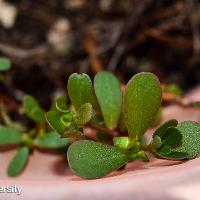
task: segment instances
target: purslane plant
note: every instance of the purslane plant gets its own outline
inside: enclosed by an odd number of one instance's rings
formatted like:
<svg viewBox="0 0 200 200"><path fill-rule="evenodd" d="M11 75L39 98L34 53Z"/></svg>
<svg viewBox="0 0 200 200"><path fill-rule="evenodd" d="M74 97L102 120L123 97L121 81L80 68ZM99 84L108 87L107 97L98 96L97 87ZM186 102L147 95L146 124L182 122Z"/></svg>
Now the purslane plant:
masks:
<svg viewBox="0 0 200 200"><path fill-rule="evenodd" d="M11 161L8 167L8 175L13 176L17 176L22 170L26 164L30 153L36 148L66 149L68 163L72 171L77 175L83 178L90 179L99 178L104 176L109 173L118 169L130 162L137 160L148 161L151 154L159 158L171 160L186 160L196 158L200 153L200 125L195 122L189 121L178 123L176 119L169 120L156 129L151 140L148 144L144 136L148 128L157 122L161 113L162 92L159 80L154 74L147 72L140 73L133 76L124 89L121 89L120 83L114 75L108 72L103 71L96 75L93 82L87 74L80 74L74 73L69 77L67 85L67 94L56 99L49 112L46 113L32 96L26 95L23 100L23 109L26 115L35 122L35 126L30 129L18 122L13 122L2 105L1 108L0 146L15 145L18 149L17 153Z"/></svg>
<svg viewBox="0 0 200 200"><path fill-rule="evenodd" d="M24 168L32 151L36 148L41 149L61 149L66 148L69 144L69 139L65 138L61 138L59 134L55 131L50 130L50 128L47 124L45 120L45 112L39 105L35 98L29 95L25 95L23 99L23 108L24 112L29 118L35 122L35 126L31 129L29 129L22 124L18 122L13 122L9 116L4 109L3 105L1 105L1 119L4 123L0 125L0 147L9 146L18 148L16 154L11 160L8 166L7 171L8 175L13 177L19 175Z"/></svg>
<svg viewBox="0 0 200 200"><path fill-rule="evenodd" d="M35 98L29 95L25 95L23 99L23 104L22 106L24 113L29 118L34 122L35 122L34 126L30 129L23 124L19 122L14 122L8 114L5 104L0 100L0 147L8 147L8 146L17 148L17 152L15 156L11 160L8 166L7 170L8 176L16 176L20 174L25 167L29 157L31 153L35 148L44 149L58 149L56 150L66 149L69 144L69 139L65 138L61 138L59 134L55 131L52 131L47 123L46 124L45 115L46 111L42 109ZM11 67L11 62L8 58L4 57L0 57L0 81L4 81L4 72L8 71Z"/></svg>
<svg viewBox="0 0 200 200"><path fill-rule="evenodd" d="M111 172L120 168L129 162L139 159L139 160L148 161L149 153L159 158L173 160L181 160L192 159L198 156L200 152L200 126L197 122L188 121L179 123L174 119L167 121L162 125L153 133L152 140L148 145L144 139L144 135L148 128L152 126L160 112L162 93L159 80L154 74L146 72L136 74L128 83L123 93L117 79L112 73L102 71L95 76L93 85L89 76L85 74L73 74L69 77L67 86L68 96L59 98L55 103L54 109L46 113L46 118L51 127L64 137L71 138L72 143L69 147L67 153L68 164L73 172L77 175L83 178L90 179L99 178ZM87 127L93 131L93 136L87 134ZM122 132L127 134L127 136L122 136Z"/></svg>

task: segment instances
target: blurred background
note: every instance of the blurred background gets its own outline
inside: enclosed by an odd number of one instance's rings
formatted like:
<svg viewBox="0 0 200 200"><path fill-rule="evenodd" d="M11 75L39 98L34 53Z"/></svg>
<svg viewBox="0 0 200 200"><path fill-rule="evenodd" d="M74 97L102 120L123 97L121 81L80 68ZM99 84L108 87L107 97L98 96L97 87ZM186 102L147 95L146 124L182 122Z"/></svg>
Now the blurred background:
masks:
<svg viewBox="0 0 200 200"><path fill-rule="evenodd" d="M32 0L0 0L0 56L5 56L10 58L12 62L12 68L7 74L4 81L0 83L0 95L12 98L19 101L21 100L24 94L31 94L36 97L44 108L48 108L55 96L65 93L67 78L72 72L87 73L93 77L98 71L105 70L111 71L117 75L122 83L126 83L135 73L143 71L150 71L156 74L160 79L162 83L176 83L186 92L200 83L200 2L196 0L122 0Z"/></svg>

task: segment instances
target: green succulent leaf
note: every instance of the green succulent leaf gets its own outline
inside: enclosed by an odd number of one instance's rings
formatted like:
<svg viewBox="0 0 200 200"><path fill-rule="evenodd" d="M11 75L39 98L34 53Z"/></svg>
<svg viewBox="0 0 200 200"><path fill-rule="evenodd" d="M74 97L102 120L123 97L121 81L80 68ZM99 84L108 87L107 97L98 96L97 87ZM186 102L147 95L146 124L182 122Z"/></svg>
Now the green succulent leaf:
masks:
<svg viewBox="0 0 200 200"><path fill-rule="evenodd" d="M73 170L75 174L83 178L90 179L98 178L102 177L111 172L118 169L124 165L129 159L128 157L115 147L110 145L95 142L87 140L83 140L74 143L70 146L67 153L69 166Z"/></svg>
<svg viewBox="0 0 200 200"><path fill-rule="evenodd" d="M4 57L0 57L0 71L6 71L10 69L11 67L11 62L8 58Z"/></svg>
<svg viewBox="0 0 200 200"><path fill-rule="evenodd" d="M45 112L39 105L36 99L33 97L29 95L25 95L23 99L23 105L25 112L27 115L28 116L37 123L43 123L45 120Z"/></svg>
<svg viewBox="0 0 200 200"><path fill-rule="evenodd" d="M176 127L178 125L178 121L174 119L173 119L171 120L170 120L161 125L158 129L156 129L155 133L154 131L153 137L158 136L161 138L163 137L163 136L166 132L168 128L172 127Z"/></svg>
<svg viewBox="0 0 200 200"><path fill-rule="evenodd" d="M61 112L65 112L63 113L68 112L69 112L69 109L67 103L67 97L65 96L61 96L56 99L56 104L55 105L57 110Z"/></svg>
<svg viewBox="0 0 200 200"><path fill-rule="evenodd" d="M180 146L182 143L182 135L180 131L177 128L171 127L169 128L168 128L166 132L162 138L163 143L166 145L170 146L171 148L175 148Z"/></svg>
<svg viewBox="0 0 200 200"><path fill-rule="evenodd" d="M61 148L66 147L69 143L69 139L67 138L61 138L59 134L58 133L54 131L55 132L51 132L43 135L42 136L35 139L35 143L38 147L43 148Z"/></svg>
<svg viewBox="0 0 200 200"><path fill-rule="evenodd" d="M87 74L79 74L75 73L71 75L68 80L68 86L67 84L68 94L70 99L75 108L78 109L81 105L89 102L90 101L93 90L92 87L92 82L90 78Z"/></svg>
<svg viewBox="0 0 200 200"><path fill-rule="evenodd" d="M17 153L11 161L8 166L7 171L8 175L12 177L14 177L20 174L21 172L24 168L28 160L29 155L29 151L27 147L20 147Z"/></svg>
<svg viewBox="0 0 200 200"><path fill-rule="evenodd" d="M153 122L151 126L154 127L159 125L161 120L162 114L163 110L162 112L162 107L160 107L157 113L154 118Z"/></svg>
<svg viewBox="0 0 200 200"><path fill-rule="evenodd" d="M93 109L91 104L90 103L86 103L84 104L77 110L76 115L76 121L79 125L83 125L87 123L91 120L93 113Z"/></svg>
<svg viewBox="0 0 200 200"><path fill-rule="evenodd" d="M155 118L156 113L157 113L161 103L161 90L160 83L158 79L154 74L146 72L144 72L136 75L129 81L125 90L123 105L123 109L125 118L127 125L130 138L134 140L135 139L139 139L152 124Z"/></svg>
<svg viewBox="0 0 200 200"><path fill-rule="evenodd" d="M171 151L171 153L166 155L167 154L163 154L159 152L153 152L153 153L156 157L165 159L170 160L182 160L187 159L188 155L188 154L183 152Z"/></svg>
<svg viewBox="0 0 200 200"><path fill-rule="evenodd" d="M187 158L190 159L192 159L196 157L200 154L200 126L198 123L190 121L186 121L179 124L178 123L177 129L181 132L182 136L182 145L181 145L175 149L176 151L186 153L188 154Z"/></svg>
<svg viewBox="0 0 200 200"><path fill-rule="evenodd" d="M16 130L12 128L8 128L4 126L0 125L0 145L18 144L22 142L22 134Z"/></svg>
<svg viewBox="0 0 200 200"><path fill-rule="evenodd" d="M124 115L122 112L119 119L119 130L122 132L127 132L127 129L124 117Z"/></svg>
<svg viewBox="0 0 200 200"><path fill-rule="evenodd" d="M114 128L116 125L120 116L122 100L122 96L119 82L116 77L112 74L108 72L103 71L103 72L98 73L95 77L94 83L95 93L101 109L104 118L105 124L108 128Z"/></svg>
<svg viewBox="0 0 200 200"><path fill-rule="evenodd" d="M71 113L62 113L58 111L50 111L46 113L46 119L50 126L59 133L61 134L65 132L66 128L70 126L71 125L72 117Z"/></svg>

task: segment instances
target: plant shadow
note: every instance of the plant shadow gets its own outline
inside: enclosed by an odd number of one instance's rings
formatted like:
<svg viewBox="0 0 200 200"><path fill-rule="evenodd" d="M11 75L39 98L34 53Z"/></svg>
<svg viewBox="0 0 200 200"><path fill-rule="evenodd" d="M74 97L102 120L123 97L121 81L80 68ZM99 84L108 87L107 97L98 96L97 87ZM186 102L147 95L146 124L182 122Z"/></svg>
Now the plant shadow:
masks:
<svg viewBox="0 0 200 200"><path fill-rule="evenodd" d="M68 166L67 162L65 157L61 157L59 160L55 161L51 167L54 173L59 176L69 176L73 175L69 167Z"/></svg>
<svg viewBox="0 0 200 200"><path fill-rule="evenodd" d="M109 174L102 178L105 179L111 178L113 177L122 175L132 171L137 172L143 170L148 170L152 168L161 167L167 167L181 164L187 162L185 161L174 161L164 160L153 158L151 158L150 162L135 161L126 165L124 169L120 170L117 170ZM72 181L83 181L85 180L79 177L76 176L71 178ZM86 180L88 181L92 181L92 179L91 180ZM97 180L95 179L93 179L93 180Z"/></svg>

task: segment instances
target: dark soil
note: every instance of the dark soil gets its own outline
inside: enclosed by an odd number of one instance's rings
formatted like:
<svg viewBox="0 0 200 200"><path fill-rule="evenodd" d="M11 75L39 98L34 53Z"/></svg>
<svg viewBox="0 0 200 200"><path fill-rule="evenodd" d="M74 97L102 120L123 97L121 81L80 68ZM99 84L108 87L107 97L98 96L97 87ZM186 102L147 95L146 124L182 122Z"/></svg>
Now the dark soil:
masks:
<svg viewBox="0 0 200 200"><path fill-rule="evenodd" d="M6 75L6 80L0 84L0 93L20 101L24 93L28 93L38 98L41 104L46 108L51 104L52 99L56 94L65 92L67 77L74 72L80 72L89 73L92 77L97 72L101 70L109 70L114 72L124 84L135 73L142 71L151 71L158 75L163 83L173 82L181 86L185 91L192 88L200 82L200 13L199 15L200 3L196 0L178 0L174 1L170 0L124 0L122 1L114 0L11 0L7 1L17 7L18 12L15 23L11 28L7 29L2 25L0 25L0 55L7 56L13 61L13 67Z"/></svg>

